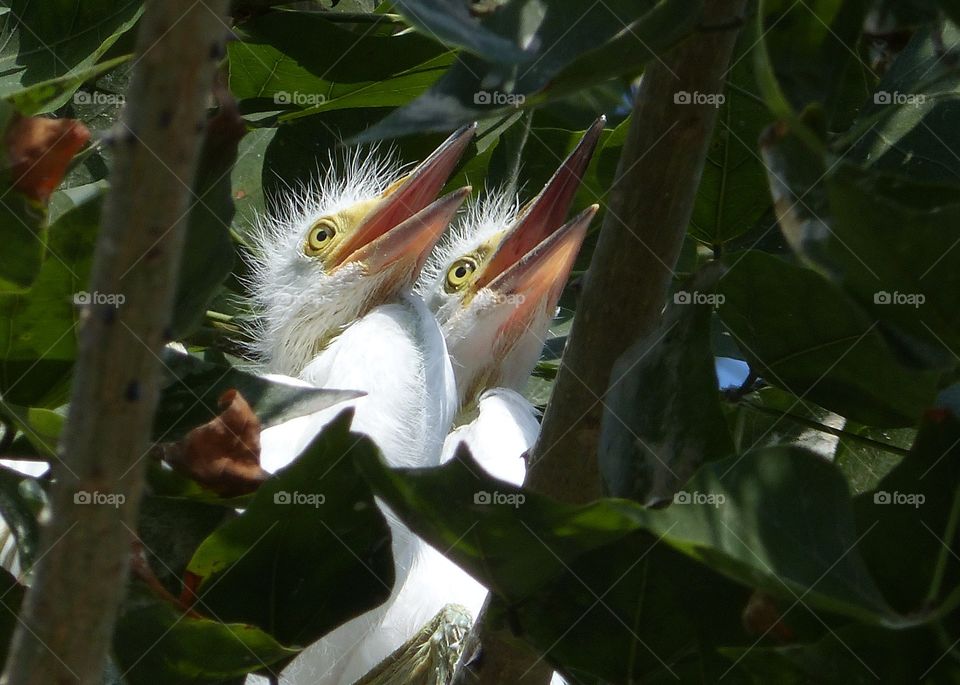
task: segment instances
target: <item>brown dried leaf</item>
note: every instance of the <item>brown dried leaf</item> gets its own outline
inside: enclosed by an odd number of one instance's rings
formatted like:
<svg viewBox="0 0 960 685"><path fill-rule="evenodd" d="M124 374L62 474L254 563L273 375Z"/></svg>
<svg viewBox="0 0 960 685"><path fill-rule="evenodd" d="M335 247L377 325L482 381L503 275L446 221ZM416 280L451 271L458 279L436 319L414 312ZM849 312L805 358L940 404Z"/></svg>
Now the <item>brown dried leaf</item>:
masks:
<svg viewBox="0 0 960 685"><path fill-rule="evenodd" d="M4 142L14 188L33 200L45 203L53 191L60 183L72 158L89 140L90 132L82 122L70 119L55 119L40 117L24 117L17 115L8 126Z"/></svg>
<svg viewBox="0 0 960 685"><path fill-rule="evenodd" d="M742 613L741 619L744 628L749 634L764 637L770 637L778 643L783 644L791 642L795 639L795 634L792 628L782 620L782 616L776 601L773 597L759 590L755 590L749 599Z"/></svg>
<svg viewBox="0 0 960 685"><path fill-rule="evenodd" d="M260 422L242 395L235 389L229 389L219 399L220 415L209 422L192 430L180 441L166 447L163 458L176 470L222 496L236 496L255 491L269 475L260 467Z"/></svg>

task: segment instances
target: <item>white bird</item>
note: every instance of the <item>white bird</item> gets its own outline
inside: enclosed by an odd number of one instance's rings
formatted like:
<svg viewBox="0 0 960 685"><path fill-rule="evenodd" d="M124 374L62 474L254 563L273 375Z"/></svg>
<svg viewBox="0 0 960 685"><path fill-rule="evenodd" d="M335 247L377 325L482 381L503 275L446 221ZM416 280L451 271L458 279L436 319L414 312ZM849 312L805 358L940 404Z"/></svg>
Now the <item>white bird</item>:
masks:
<svg viewBox="0 0 960 685"><path fill-rule="evenodd" d="M521 210L513 197L494 193L470 208L447 242L431 256L417 287L441 324L457 379L461 420L476 417L452 431L445 441L442 462L452 458L459 443L465 442L480 465L492 476L519 485L525 476L525 454L535 441L540 428L535 408L516 390L522 389L539 357L558 300L597 206L592 206L561 227L603 128L604 118L593 125L540 193ZM447 604L463 605L475 619L486 597L487 589L430 545L421 546L414 568L386 615L377 636L379 652L386 655L404 643Z"/></svg>
<svg viewBox="0 0 960 685"><path fill-rule="evenodd" d="M330 174L277 217L260 224L251 288L260 319L253 333L254 349L264 368L276 378L323 387L359 390L367 395L349 403L356 409L351 429L371 436L392 466L426 466L439 464L441 447L457 407L454 380L443 337L433 316L411 289L428 254L468 194L467 187L431 203L452 172L473 135L475 125L456 132L410 174L402 177L394 166L354 155L343 175ZM377 626L389 602L342 625L305 650L284 674L284 682L338 685L353 682L345 673L354 653ZM261 464L270 472L291 462L329 421L349 404L341 405L264 430L261 436ZM396 573L394 593L398 591L421 542L384 507L390 525Z"/></svg>

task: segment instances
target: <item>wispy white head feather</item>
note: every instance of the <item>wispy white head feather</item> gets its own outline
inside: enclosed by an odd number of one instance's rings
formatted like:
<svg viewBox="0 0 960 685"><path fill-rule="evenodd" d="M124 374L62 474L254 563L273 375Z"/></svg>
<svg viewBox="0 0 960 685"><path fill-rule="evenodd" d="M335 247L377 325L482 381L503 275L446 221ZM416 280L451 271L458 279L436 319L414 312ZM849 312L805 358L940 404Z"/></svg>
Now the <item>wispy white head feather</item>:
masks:
<svg viewBox="0 0 960 685"><path fill-rule="evenodd" d="M343 328L361 316L389 273L368 274L362 263L352 262L326 274L321 260L308 256L302 248L308 232L320 218L343 210L359 202L376 198L401 176L403 171L393 154L379 155L375 148L355 149L338 156L332 154L326 170L310 181L281 194L275 200L268 215L258 217L251 233L252 250L247 256L251 269L247 283L256 315L251 332L251 352L269 371L297 375L325 344Z"/></svg>

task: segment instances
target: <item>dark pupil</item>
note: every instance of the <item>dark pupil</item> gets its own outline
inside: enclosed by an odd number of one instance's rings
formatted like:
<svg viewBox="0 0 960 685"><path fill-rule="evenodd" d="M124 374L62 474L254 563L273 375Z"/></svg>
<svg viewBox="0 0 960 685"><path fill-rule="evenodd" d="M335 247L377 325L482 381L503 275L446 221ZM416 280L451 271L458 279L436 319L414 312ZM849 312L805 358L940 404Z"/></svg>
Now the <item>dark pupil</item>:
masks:
<svg viewBox="0 0 960 685"><path fill-rule="evenodd" d="M315 236L317 242L323 242L325 241L330 237L326 229L318 229Z"/></svg>
<svg viewBox="0 0 960 685"><path fill-rule="evenodd" d="M457 278L464 278L467 274L467 269L465 265L461 265L456 269L455 274Z"/></svg>

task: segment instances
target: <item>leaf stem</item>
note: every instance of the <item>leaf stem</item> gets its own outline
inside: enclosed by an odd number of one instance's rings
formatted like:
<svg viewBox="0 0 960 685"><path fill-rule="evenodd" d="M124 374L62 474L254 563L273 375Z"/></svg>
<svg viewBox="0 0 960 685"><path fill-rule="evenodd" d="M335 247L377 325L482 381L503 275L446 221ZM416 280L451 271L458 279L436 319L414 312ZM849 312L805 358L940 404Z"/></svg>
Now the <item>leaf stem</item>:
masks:
<svg viewBox="0 0 960 685"><path fill-rule="evenodd" d="M814 420L788 412L784 412L745 401L741 405L767 415L785 418L801 425L851 441L859 443L865 446L872 447L903 456L909 454L907 449L876 440L841 429L831 427Z"/></svg>

